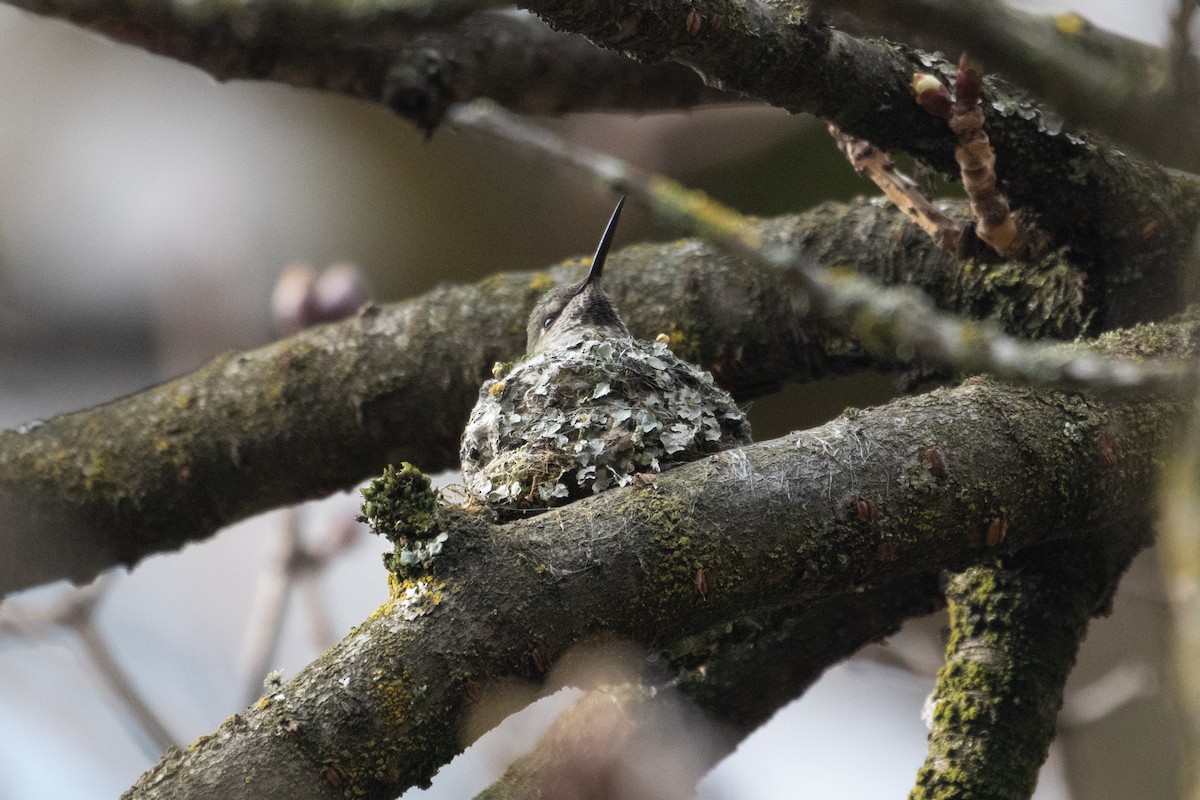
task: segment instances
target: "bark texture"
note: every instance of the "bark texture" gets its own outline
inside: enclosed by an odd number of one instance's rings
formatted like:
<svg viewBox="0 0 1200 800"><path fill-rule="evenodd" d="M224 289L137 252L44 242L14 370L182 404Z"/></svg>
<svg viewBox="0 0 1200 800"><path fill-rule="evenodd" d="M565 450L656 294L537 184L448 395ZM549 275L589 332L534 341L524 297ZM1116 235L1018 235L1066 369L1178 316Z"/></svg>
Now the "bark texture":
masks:
<svg viewBox="0 0 1200 800"><path fill-rule="evenodd" d="M1200 103L1195 83L1183 86L1163 76L1171 56L1165 50L1097 27L1076 13L1035 14L982 0L820 0L818 6L835 12L832 19L838 27L909 42L929 50L941 50L952 56L965 50L987 69L1024 88L1064 117L1069 127L1105 132L1159 163L1196 172L1200 162L1197 116ZM1188 53L1185 69L1193 73L1200 69L1200 61Z"/></svg>
<svg viewBox="0 0 1200 800"><path fill-rule="evenodd" d="M363 313L341 324L319 327L257 350L222 356L194 373L111 403L0 433L0 548L14 556L0 563L0 593L60 578L83 581L114 565L132 565L151 553L174 549L255 513L348 488L392 463L407 459L431 471L458 465L458 436L493 362L511 360L523 351L525 315L548 287L578 278L579 265L567 262L548 271L496 276L466 287L444 287L415 300ZM647 339L666 332L676 353L704 365L743 401L784 384L883 363L870 360L856 344L805 319L786 292L786 277L749 269L697 242L631 247L612 256L605 283L634 334ZM1068 337L1084 330L1088 319L1074 269L1061 263L1039 270L1008 264L987 272L969 263L956 280L956 266L892 210L861 203L852 207L828 205L808 214L761 222L763 235L797 242L806 258L825 263L852 263L887 280L908 280L930 287L947 306L998 317L1016 331ZM885 237L902 247L870 246Z"/></svg>
<svg viewBox="0 0 1200 800"><path fill-rule="evenodd" d="M1107 605L1117 580L1141 544L1134 538L1097 547L1086 533L1073 540L1025 550L1013 556L972 567L950 578L946 590L951 617L946 663L940 671L935 689L929 751L909 800L967 796L984 800L1022 800L1031 796L1054 735L1064 687L1089 620Z"/></svg>
<svg viewBox="0 0 1200 800"><path fill-rule="evenodd" d="M664 473L648 486L611 491L504 527L465 515L448 525L445 551L426 568L397 575L391 601L301 674L182 753L173 753L140 780L127 797L335 797L345 793L382 798L423 783L464 745L457 735L476 686L512 677L536 680L573 645L597 637L626 639L660 652L743 616L776 608L783 593L795 604L817 604L863 590L1058 541L1081 541L1101 551L1127 553L1146 539L1152 513L1143 500L1153 488L1163 445L1175 434L1191 398L1148 397L1109 403L972 379L959 387L848 414L820 428L724 453ZM1112 349L1158 351L1185 341L1191 353L1200 342L1200 325L1194 321L1167 327L1149 327L1109 341ZM845 643L810 641L827 665L844 656ZM700 596L695 575L706 569L706 596ZM1004 536L994 535L996 518L1005 520ZM735 691L753 694L758 688L743 682Z"/></svg>
<svg viewBox="0 0 1200 800"><path fill-rule="evenodd" d="M432 134L451 104L478 97L488 97L510 109L531 114L555 114L592 110L657 111L737 100L737 96L706 86L694 71L679 63L646 65L615 52L598 48L582 37L553 31L531 14L495 11L474 14L452 25L429 28L406 38L393 52L379 98L387 107Z"/></svg>
<svg viewBox="0 0 1200 800"><path fill-rule="evenodd" d="M537 57L524 62L525 82L481 77L474 83L458 70L488 63L509 44L503 37L472 45L473 27L467 21L444 52L404 46L431 18L443 26L462 18L472 3L366 3L345 7L333 2L302 3L268 0L94 4L85 0L7 0L17 7L67 20L122 41L196 65L220 79L260 79L328 90L391 105L428 130L449 94L487 93L528 110L580 109L571 99L623 97L636 108L652 87L662 86L661 101L691 102L675 66L636 79L640 92L602 91L596 96L565 77L581 74L569 69L543 70ZM856 37L830 27L804 3L793 0L650 0L633 5L613 0L580 4L555 0L534 0L523 4L563 33L581 34L601 46L654 66L674 61L697 71L709 86L800 112L812 113L881 148L903 150L947 174L956 174L953 133L914 103L909 86L914 71L953 74L954 65L934 55L880 39ZM1085 269L1101 321L1110 328L1158 317L1183 305L1176 278L1190 257L1190 239L1200 217L1200 185L1193 177L1172 173L1100 142L1060 130L1029 98L1001 81L984 81L985 128L998 154L996 172L1013 206L1049 232L1055 246L1070 247L1073 260ZM593 53L600 74L632 74ZM542 35L530 33L529 48L538 52ZM536 96L553 84L549 99Z"/></svg>
<svg viewBox="0 0 1200 800"><path fill-rule="evenodd" d="M671 59L692 65L714 86L743 93L796 112L811 112L852 135L886 149L900 149L948 174L955 174L954 137L941 120L923 112L914 101L909 85L914 71L953 74L954 65L941 58L886 41L849 36L816 19L806 3L777 0L747 4L733 0L656 0L630 5L612 0L581 5L557 0L532 0L522 3L559 30L582 33L595 42L652 63ZM1164 309L1178 309L1182 301L1175 289L1182 265L1188 262L1192 233L1200 216L1200 186L1192 177L1169 174L1158 166L1056 128L1027 97L1000 82L984 80L985 127L997 153L996 172L1010 200L1050 233L1056 245L1068 245L1085 266L1107 324L1120 325L1160 316ZM1137 300L1121 315L1109 306L1112 298L1129 291L1130 281L1141 285ZM698 16L702 24L687 24Z"/></svg>
<svg viewBox="0 0 1200 800"><path fill-rule="evenodd" d="M729 101L735 96L706 86L695 72L680 64L645 65L616 52L597 48L582 37L554 31L527 13L487 9L508 4L487 1L341 4L336 2L293 3L286 0L243 0L226 4L217 0L92 3L85 0L12 0L10 4L38 14L60 18L119 41L194 65L220 80L263 80L339 93L383 105L431 133L450 104L476 97L490 97L520 112L550 114L591 110L658 110Z"/></svg>

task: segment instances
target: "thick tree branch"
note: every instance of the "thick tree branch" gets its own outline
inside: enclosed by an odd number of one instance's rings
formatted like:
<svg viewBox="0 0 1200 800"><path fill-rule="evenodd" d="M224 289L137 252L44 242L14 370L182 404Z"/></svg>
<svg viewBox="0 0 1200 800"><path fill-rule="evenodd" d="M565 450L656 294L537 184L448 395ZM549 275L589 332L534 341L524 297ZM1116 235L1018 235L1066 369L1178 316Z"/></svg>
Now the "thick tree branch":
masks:
<svg viewBox="0 0 1200 800"><path fill-rule="evenodd" d="M854 31L901 39L926 49L954 53L968 51L991 72L997 72L1047 103L1066 118L1071 127L1104 131L1161 163L1193 171L1200 170L1200 96L1195 85L1171 86L1167 65L1170 56L1179 63L1174 72L1185 76L1200 64L1193 55L1166 51L1096 27L1076 14L1038 15L986 0L821 0L819 6L853 14L853 20L835 15L837 25L847 21Z"/></svg>
<svg viewBox="0 0 1200 800"><path fill-rule="evenodd" d="M0 434L0 549L13 556L0 561L0 594L62 577L83 582L111 566L134 564L146 555L179 547L255 513L348 488L393 462L410 460L430 470L457 466L461 429L492 364L521 354L525 319L531 305L549 286L576 278L579 263L568 262L550 271L491 277L473 286L445 288L337 325L320 327L255 351L223 357L192 374L104 405ZM696 241L624 249L612 257L605 282L634 333L646 339L667 332L678 354L706 365L743 400L771 391L786 382L888 363L870 360L855 342L811 323L789 295L785 275L746 267ZM757 229L765 240L793 243L802 259L816 264L853 264L887 279L928 286L949 307L989 315L1028 335L1072 336L1084 330L1087 319L1076 274L1070 267L1003 265L986 272L970 264L962 271L895 211L868 204L824 206L804 215L763 221Z"/></svg>
<svg viewBox="0 0 1200 800"><path fill-rule="evenodd" d="M706 103L727 102L738 97L706 86L694 71L681 64L646 65L612 51L598 48L582 37L554 32L535 17L520 11L476 13L452 26L426 30L407 38L391 55L391 64L382 89L382 103L432 134L452 103L483 96L519 112L550 115L583 110L646 111L692 107Z"/></svg>
<svg viewBox="0 0 1200 800"><path fill-rule="evenodd" d="M913 72L954 73L952 63L889 42L852 37L813 20L804 4L785 0L745 3L734 0L656 0L633 5L609 0L581 5L560 0L529 0L523 4L561 30L582 33L595 42L652 63L670 59L689 64L702 73L710 84L749 95L793 111L812 113L881 148L903 150L946 173L956 173L953 135L915 104L909 86ZM1200 185L1193 179L1174 175L1108 147L1056 130L1024 95L986 80L984 94L985 127L998 155L996 171L1013 206L1035 214L1056 245L1069 245L1087 267L1111 325L1157 317L1182 303L1175 289L1200 213ZM1158 288L1142 292L1132 315L1117 315L1107 308L1107 299L1128 290L1128 281L1151 280ZM688 26L688 19L698 16L702 24Z"/></svg>
<svg viewBox="0 0 1200 800"><path fill-rule="evenodd" d="M1026 800L1031 797L1055 731L1065 683L1090 618L1107 607L1118 580L1139 547L1137 540L1109 541L1102 548L1084 534L1074 540L1030 548L1007 558L977 565L951 577L946 590L950 613L950 633L945 664L940 671L934 695L929 751L909 800L929 800L946 797L971 797L983 800Z"/></svg>
<svg viewBox="0 0 1200 800"><path fill-rule="evenodd" d="M238 78L270 80L293 85L324 89L376 100L387 68L386 53L364 46L378 30L407 30L420 25L442 5L438 3L353 4L354 12L331 0L300 4L286 0L201 0L192 3L167 0L93 3L73 0L20 0L9 4L45 16L60 18L120 41L197 66L222 81ZM447 3L444 16L455 18L467 13L476 3L468 1Z"/></svg>
<svg viewBox="0 0 1200 800"><path fill-rule="evenodd" d="M813 20L802 2L770 0L748 4L732 0L656 0L631 6L611 0L580 5L559 0L535 0L526 4L554 26L650 63L673 60L696 68L712 86L739 92L791 110L810 112L879 147L903 150L945 172L954 172L953 135L914 103L908 86L913 71L952 71L953 65L889 42L852 37ZM991 81L984 91L985 128L997 151L997 173L1010 200L1049 232L1056 244L1068 245L1087 269L1106 325L1115 326L1158 316L1182 303L1175 286L1200 214L1200 187L1193 179L1171 174L1108 147L1056 130L1024 96ZM412 66L420 69L423 57L418 51L415 66L392 65L395 36L411 30L413 16L386 3L347 11L333 3L291 3L284 0L249 0L241 4L157 2L101 5L75 0L10 0L16 6L66 19L126 42L192 63L222 79L245 77L322 88L383 102L389 69L396 82L391 101L428 126L443 98L406 92ZM664 78L664 100L691 96L680 92L677 71ZM1132 284L1142 287L1133 303L1127 297ZM1118 297L1125 297L1121 309L1109 306Z"/></svg>
<svg viewBox="0 0 1200 800"><path fill-rule="evenodd" d="M436 127L449 103L486 96L522 112L548 114L590 110L646 110L690 107L708 102L726 102L736 96L707 87L695 72L680 64L644 65L618 53L596 47L582 37L556 32L526 12L475 9L507 4L481 0L454 2L379 3L293 2L289 0L242 0L230 4L214 0L93 3L85 0L6 0L8 4L43 15L61 18L119 41L194 65L220 80L243 79L272 81L335 92L385 105L429 132Z"/></svg>
<svg viewBox="0 0 1200 800"><path fill-rule="evenodd" d="M816 604L867 587L963 566L991 552L1010 552L1086 534L1089 546L1122 551L1147 539L1152 511L1143 503L1157 475L1161 447L1175 432L1191 399L1163 397L1108 403L972 379L960 387L849 414L814 430L728 452L663 473L649 486L610 491L527 520L498 527L467 516L448 523L445 550L424 572L396 582L391 601L292 681L187 750L170 754L126 795L130 797L336 797L345 791L382 798L424 781L463 746L457 735L475 686L510 677L534 678L574 644L594 636L619 637L661 650L746 615L776 608L782 591L793 604ZM1107 343L1112 349L1156 351L1187 340L1189 354L1200 342L1200 322L1136 331ZM842 656L845 643L809 641L831 663ZM705 597L695 587L698 566L712 574ZM1006 521L1005 537L988 535L998 517Z"/></svg>

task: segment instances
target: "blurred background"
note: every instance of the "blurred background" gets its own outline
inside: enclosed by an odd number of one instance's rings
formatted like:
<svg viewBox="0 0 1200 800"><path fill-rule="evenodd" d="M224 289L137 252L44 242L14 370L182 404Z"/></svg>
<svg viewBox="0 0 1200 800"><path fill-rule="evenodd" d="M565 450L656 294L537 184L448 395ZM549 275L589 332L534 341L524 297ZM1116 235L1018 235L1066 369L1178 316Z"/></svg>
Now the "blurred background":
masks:
<svg viewBox="0 0 1200 800"><path fill-rule="evenodd" d="M0 5L0 425L10 427L111 399L194 368L224 351L255 347L275 337L270 311L272 286L286 264L351 262L364 272L380 302L416 295L443 281L473 281L500 270L535 268L591 251L612 199L538 161L521 159L442 129L430 139L379 107L314 92L242 82L219 84L197 70ZM290 676L385 600L384 543L356 528L357 494L250 519L180 553L155 557L82 593L60 585L22 593L0 607L0 798L114 798L155 762L164 743L187 744L257 697L267 669ZM701 798L904 797L923 758L925 729L919 715L941 657L941 620L918 620L897 637L838 667L718 766L700 785ZM1113 617L1095 623L1071 684L1060 737L1040 782L1038 798L1174 798L1180 746L1167 692L1165 604L1151 553L1126 578ZM875 190L853 174L816 121L771 109L742 107L645 116L578 115L555 123L576 139L697 186L746 212L772 215ZM572 697L560 692L508 721L440 773L431 790L405 797L463 798L481 789L533 741ZM847 406L886 401L892 390L887 377L864 376L795 389L754 403L750 414L758 439L821 423ZM1136 3L1022 3L1032 11L1077 11L1099 25L1149 42L1164 42L1173 2ZM673 236L630 208L616 244Z"/></svg>

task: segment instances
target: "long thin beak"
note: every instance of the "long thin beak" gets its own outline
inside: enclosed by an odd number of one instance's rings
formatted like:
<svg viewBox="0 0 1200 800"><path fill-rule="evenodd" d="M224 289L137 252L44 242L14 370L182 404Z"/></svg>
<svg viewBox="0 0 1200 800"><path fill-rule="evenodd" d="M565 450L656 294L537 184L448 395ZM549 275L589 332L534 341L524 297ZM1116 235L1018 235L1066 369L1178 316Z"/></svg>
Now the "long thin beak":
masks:
<svg viewBox="0 0 1200 800"><path fill-rule="evenodd" d="M582 291L588 286L600 280L606 259L626 197L622 196L618 202L610 218L594 256L589 273L580 286L578 291Z"/></svg>

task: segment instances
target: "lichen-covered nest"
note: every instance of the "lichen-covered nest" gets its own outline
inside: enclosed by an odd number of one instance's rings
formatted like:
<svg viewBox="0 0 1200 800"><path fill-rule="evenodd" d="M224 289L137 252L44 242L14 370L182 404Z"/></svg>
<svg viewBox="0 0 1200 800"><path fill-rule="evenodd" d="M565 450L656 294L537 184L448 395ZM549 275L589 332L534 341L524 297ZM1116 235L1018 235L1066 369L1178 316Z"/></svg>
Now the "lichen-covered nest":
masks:
<svg viewBox="0 0 1200 800"><path fill-rule="evenodd" d="M517 363L508 374L484 384L463 437L461 451L464 480L471 496L500 509L538 509L563 504L580 497L631 482L635 473L654 472L750 441L750 424L728 394L714 384L711 374L675 356L662 342L642 342L629 337L599 338L583 335Z"/></svg>

